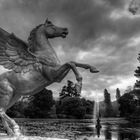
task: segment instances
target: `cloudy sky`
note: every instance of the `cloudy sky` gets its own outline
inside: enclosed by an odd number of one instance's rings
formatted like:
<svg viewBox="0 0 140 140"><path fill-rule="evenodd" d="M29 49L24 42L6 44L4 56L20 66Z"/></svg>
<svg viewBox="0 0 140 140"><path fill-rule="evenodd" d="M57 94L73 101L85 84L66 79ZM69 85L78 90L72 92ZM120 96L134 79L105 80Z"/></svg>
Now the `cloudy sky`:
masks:
<svg viewBox="0 0 140 140"><path fill-rule="evenodd" d="M103 91L106 87L111 94L112 99L116 98L115 97L115 92L116 88L120 88L122 94L128 86L132 86L135 82L134 71L138 65L137 56L139 52L140 40L140 16L138 15L134 16L128 12L128 6L129 0L0 0L0 27L1 27L9 32L13 32L23 40L27 40L30 32L34 27L44 22L47 17L56 25L63 27L67 27L69 30L69 34L66 39L59 38L50 40L52 45L61 61L63 63L70 61L75 61L83 63L87 63L97 67L101 72L97 74L91 74L88 70L78 69L83 76L83 85L82 96L92 99L98 94L99 100L103 99ZM75 82L74 74L71 71L61 84L54 84L48 88L52 89L56 98L63 85L66 84L67 78Z"/></svg>

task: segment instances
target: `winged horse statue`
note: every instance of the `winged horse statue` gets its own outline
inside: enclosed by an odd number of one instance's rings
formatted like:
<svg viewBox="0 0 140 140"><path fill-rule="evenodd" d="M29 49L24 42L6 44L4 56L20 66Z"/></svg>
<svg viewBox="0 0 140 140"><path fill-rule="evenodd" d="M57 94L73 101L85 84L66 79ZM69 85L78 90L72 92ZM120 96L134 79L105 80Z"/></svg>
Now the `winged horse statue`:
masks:
<svg viewBox="0 0 140 140"><path fill-rule="evenodd" d="M8 135L20 135L20 129L17 123L12 119L6 115L6 110L12 106L21 96L28 95L32 95L37 93L47 86L56 82L61 82L71 69L74 73L77 81L76 86L77 92L80 93L82 86L82 77L76 68L79 67L86 69L89 69L91 73L95 73L100 72L96 68L87 64L83 64L75 62L68 62L62 65L60 64L56 54L50 43L48 39L57 37L61 37L65 38L68 33L68 28L62 28L55 26L50 20L46 20L44 24L41 24L33 29L30 33L30 35L28 39L28 43L20 39L13 34L11 34L1 28L0 29L0 65L9 70L6 72L0 75L0 116L2 119L2 123Z"/></svg>

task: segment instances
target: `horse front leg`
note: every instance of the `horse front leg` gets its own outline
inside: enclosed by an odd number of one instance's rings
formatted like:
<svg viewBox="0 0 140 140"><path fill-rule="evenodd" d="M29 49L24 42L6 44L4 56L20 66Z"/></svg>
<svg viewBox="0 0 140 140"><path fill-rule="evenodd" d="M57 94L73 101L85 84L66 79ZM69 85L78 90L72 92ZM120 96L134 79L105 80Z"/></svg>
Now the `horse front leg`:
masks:
<svg viewBox="0 0 140 140"><path fill-rule="evenodd" d="M76 66L73 62L69 62L68 65L70 66L76 77L77 83L76 82L75 86L77 93L81 93L82 87L82 77L78 70L77 70Z"/></svg>
<svg viewBox="0 0 140 140"><path fill-rule="evenodd" d="M82 77L78 71L74 63L73 62L69 62L63 65L58 69L56 70L55 74L55 78L57 82L61 82L68 73L70 70L70 69L74 72L77 82L75 86L78 93L80 93L82 88Z"/></svg>
<svg viewBox="0 0 140 140"><path fill-rule="evenodd" d="M74 63L76 67L84 68L85 69L89 69L91 73L98 73L100 71L95 68L95 67L88 64L84 64L75 62L74 61L71 63Z"/></svg>

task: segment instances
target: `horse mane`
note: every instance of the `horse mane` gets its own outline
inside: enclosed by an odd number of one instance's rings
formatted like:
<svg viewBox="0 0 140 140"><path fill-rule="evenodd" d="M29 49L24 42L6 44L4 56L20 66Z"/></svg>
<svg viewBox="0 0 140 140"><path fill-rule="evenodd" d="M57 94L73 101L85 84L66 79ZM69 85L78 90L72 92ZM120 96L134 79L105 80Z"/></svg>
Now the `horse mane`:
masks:
<svg viewBox="0 0 140 140"><path fill-rule="evenodd" d="M32 29L28 38L28 45L29 45L28 49L30 53L38 58L39 62L41 62L43 64L51 66L55 66L56 64L51 61L50 60L45 58L46 57L42 57L36 56L35 52L36 44L37 44L36 39L36 34L37 30L44 24L41 24Z"/></svg>
<svg viewBox="0 0 140 140"><path fill-rule="evenodd" d="M36 32L43 24L41 24L32 29L28 38L29 49L33 54L34 52L34 51L36 44L36 36L35 38Z"/></svg>

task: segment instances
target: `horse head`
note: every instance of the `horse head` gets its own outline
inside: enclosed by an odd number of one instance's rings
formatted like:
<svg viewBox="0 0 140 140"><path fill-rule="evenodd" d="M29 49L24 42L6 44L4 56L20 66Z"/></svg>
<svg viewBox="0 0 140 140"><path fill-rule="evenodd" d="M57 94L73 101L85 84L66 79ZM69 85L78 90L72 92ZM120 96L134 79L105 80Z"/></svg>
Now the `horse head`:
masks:
<svg viewBox="0 0 140 140"><path fill-rule="evenodd" d="M58 27L53 24L52 23L52 22L47 19L45 22L44 26L45 28L45 33L47 38L51 38L60 37L65 38L68 34L68 29L66 28Z"/></svg>

